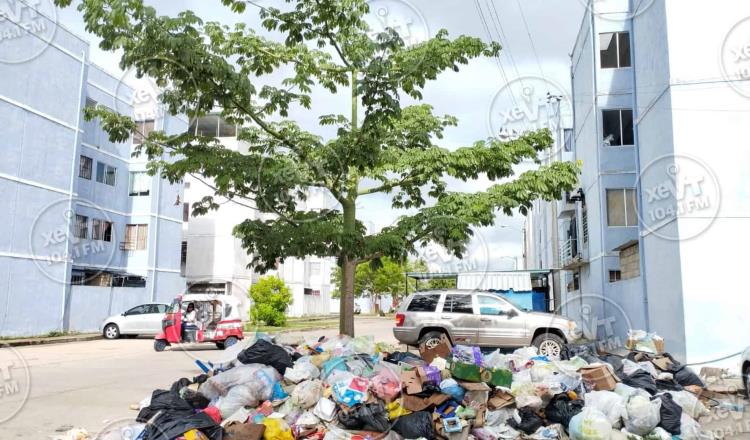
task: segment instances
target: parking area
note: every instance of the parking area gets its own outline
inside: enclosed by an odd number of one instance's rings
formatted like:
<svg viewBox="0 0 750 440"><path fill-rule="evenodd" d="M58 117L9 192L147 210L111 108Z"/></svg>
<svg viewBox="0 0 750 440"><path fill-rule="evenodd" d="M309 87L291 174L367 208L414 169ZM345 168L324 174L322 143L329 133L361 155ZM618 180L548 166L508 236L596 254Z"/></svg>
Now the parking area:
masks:
<svg viewBox="0 0 750 440"><path fill-rule="evenodd" d="M223 352L210 345L194 346L189 350L179 350L156 353L153 349L153 339L100 340L62 344L19 347L11 355L20 357L27 366L28 377L17 377L18 388L0 395L0 420L9 419L0 424L0 438L51 439L73 427L82 427L94 434L110 424L134 419L136 411L128 409L130 405L137 403L155 389L168 387L179 377L193 377L201 372L195 364L196 359L215 362L221 360ZM370 317L356 317L355 329L359 335L374 335L375 340L396 343L391 333L393 319ZM334 329L285 334L284 338L331 336L339 333Z"/></svg>

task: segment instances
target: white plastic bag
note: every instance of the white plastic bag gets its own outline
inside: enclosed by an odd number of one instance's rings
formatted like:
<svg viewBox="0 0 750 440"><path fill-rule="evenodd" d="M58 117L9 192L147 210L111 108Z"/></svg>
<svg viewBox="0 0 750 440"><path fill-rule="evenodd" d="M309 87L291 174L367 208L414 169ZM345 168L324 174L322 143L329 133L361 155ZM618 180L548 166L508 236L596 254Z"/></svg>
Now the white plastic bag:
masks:
<svg viewBox="0 0 750 440"><path fill-rule="evenodd" d="M313 414L324 421L331 422L334 418L337 407L335 403L331 400L327 398L320 398L313 410Z"/></svg>
<svg viewBox="0 0 750 440"><path fill-rule="evenodd" d="M694 394L687 391L670 391L674 401L676 403L683 409L683 413L686 413L694 419L698 419L703 416L709 415L711 413L698 398Z"/></svg>
<svg viewBox="0 0 750 440"><path fill-rule="evenodd" d="M642 368L639 364L629 359L623 359L622 362L623 368L623 372L626 376L630 376L631 375Z"/></svg>
<svg viewBox="0 0 750 440"><path fill-rule="evenodd" d="M318 379L315 379L302 382L296 386L291 395L291 403L305 409L313 407L321 399L323 388L322 382Z"/></svg>
<svg viewBox="0 0 750 440"><path fill-rule="evenodd" d="M650 400L644 396L634 395L627 400L625 417L624 418L625 428L630 432L637 435L644 436L651 432L660 422L660 417L661 399Z"/></svg>
<svg viewBox="0 0 750 440"><path fill-rule="evenodd" d="M606 416L600 411L592 407L584 407L582 411L571 419L569 426L569 432L571 440L609 440L612 434L612 428L610 423Z"/></svg>
<svg viewBox="0 0 750 440"><path fill-rule="evenodd" d="M610 422L611 426L618 429L621 425L621 421L625 414L625 400L617 394L611 391L594 391L586 394L585 397L585 407L592 407L602 412Z"/></svg>
<svg viewBox="0 0 750 440"><path fill-rule="evenodd" d="M284 378L288 381L296 384L305 380L316 379L320 376L320 370L309 362L303 362L299 360L294 364L293 368L287 368L285 371Z"/></svg>
<svg viewBox="0 0 750 440"><path fill-rule="evenodd" d="M509 355L503 354L499 349L485 356L483 356L482 363L485 368L504 369L509 369L509 362L510 358Z"/></svg>
<svg viewBox="0 0 750 440"><path fill-rule="evenodd" d="M485 426L497 426L506 424L510 419L515 417L518 413L516 408L509 408L507 407L496 410L487 410L485 414L485 420L484 422Z"/></svg>
<svg viewBox="0 0 750 440"><path fill-rule="evenodd" d="M680 435L679 437L683 440L710 440L714 439L714 435L709 431L707 432L701 431L701 427L699 423L683 412L681 416Z"/></svg>

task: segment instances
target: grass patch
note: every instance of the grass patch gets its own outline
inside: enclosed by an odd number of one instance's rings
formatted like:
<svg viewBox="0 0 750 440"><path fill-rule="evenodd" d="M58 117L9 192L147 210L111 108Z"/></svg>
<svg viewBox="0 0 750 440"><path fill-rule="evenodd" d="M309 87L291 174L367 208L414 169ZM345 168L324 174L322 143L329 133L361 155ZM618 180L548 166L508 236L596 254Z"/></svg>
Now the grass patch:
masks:
<svg viewBox="0 0 750 440"><path fill-rule="evenodd" d="M255 325L251 323L246 324L244 330L250 332L257 331L270 333L282 331L300 331L316 329L324 329L337 328L339 324L339 319L337 318L324 317L320 319L300 318L291 318L287 320L287 324L282 327L277 326Z"/></svg>
<svg viewBox="0 0 750 440"><path fill-rule="evenodd" d="M72 331L61 331L56 330L43 334L39 335L27 336L20 336L0 337L0 341L16 340L25 339L39 339L59 337L68 336L75 336L84 334L84 333Z"/></svg>

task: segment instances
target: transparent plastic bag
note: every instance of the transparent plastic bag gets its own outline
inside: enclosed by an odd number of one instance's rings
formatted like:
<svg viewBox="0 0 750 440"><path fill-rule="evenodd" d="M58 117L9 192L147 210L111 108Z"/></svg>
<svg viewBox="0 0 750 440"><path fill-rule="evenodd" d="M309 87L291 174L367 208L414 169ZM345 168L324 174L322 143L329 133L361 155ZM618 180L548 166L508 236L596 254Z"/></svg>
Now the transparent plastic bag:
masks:
<svg viewBox="0 0 750 440"><path fill-rule="evenodd" d="M483 355L482 363L485 368L502 369L509 369L509 363L510 359L509 355L501 353L499 349L487 355Z"/></svg>
<svg viewBox="0 0 750 440"><path fill-rule="evenodd" d="M370 379L370 388L375 395L388 403L398 397L401 391L401 382L399 376L394 373L389 367L380 367L377 374Z"/></svg>
<svg viewBox="0 0 750 440"><path fill-rule="evenodd" d="M273 390L274 383L281 380L281 376L274 368L260 364L249 364L245 365L240 365L211 377L199 387L198 392L209 400L213 400L221 396L227 395L231 388L238 385L247 384L253 389L259 400L266 400L270 398Z"/></svg>
<svg viewBox="0 0 750 440"><path fill-rule="evenodd" d="M592 407L585 407L582 411L571 419L569 426L569 432L571 440L608 440L612 434L612 428L610 423L606 416L600 411Z"/></svg>
<svg viewBox="0 0 750 440"><path fill-rule="evenodd" d="M637 435L644 436L653 430L660 422L661 399L651 400L643 396L638 395L634 395L627 400L624 422L627 431Z"/></svg>
<svg viewBox="0 0 750 440"><path fill-rule="evenodd" d="M354 353L362 353L372 355L374 355L376 351L376 345L373 336L369 335L370 336L359 336L354 338L349 341L349 345Z"/></svg>
<svg viewBox="0 0 750 440"><path fill-rule="evenodd" d="M323 386L321 381L317 379L302 382L296 386L291 395L291 403L305 409L313 407L321 398L323 390Z"/></svg>
<svg viewBox="0 0 750 440"><path fill-rule="evenodd" d="M585 394L585 407L592 407L602 412L610 422L612 427L619 428L621 425L622 419L625 415L625 400L619 395L611 391L595 391Z"/></svg>

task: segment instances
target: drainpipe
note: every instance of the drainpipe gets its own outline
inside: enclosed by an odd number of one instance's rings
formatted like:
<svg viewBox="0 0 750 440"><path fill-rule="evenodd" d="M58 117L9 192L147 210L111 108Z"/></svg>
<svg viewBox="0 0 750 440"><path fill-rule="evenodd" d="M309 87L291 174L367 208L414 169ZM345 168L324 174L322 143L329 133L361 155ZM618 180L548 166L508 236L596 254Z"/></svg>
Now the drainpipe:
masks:
<svg viewBox="0 0 750 440"><path fill-rule="evenodd" d="M635 34L634 17L630 17L631 51L631 71L633 86L633 97L634 107L633 112L635 147L635 159L637 180L636 191L637 198L636 199L638 212L643 212L642 183L640 179L641 169L640 158L639 119L640 119L637 94L636 60L635 53L637 49L633 43L635 40ZM646 274L644 242L642 232L645 230L641 214L638 216L638 224L639 260L641 284L643 295L643 307L646 331L651 331L648 295L648 286L646 280ZM632 16L635 12L633 8L634 4L633 0L629 0L629 7Z"/></svg>
<svg viewBox="0 0 750 440"><path fill-rule="evenodd" d="M72 214L68 216L66 228L68 232L72 231L72 223L76 217L73 214L73 197L77 175L75 171L76 165L76 158L79 153L78 149L81 129L82 103L85 102L84 91L84 87L87 59L87 54L85 50L81 52L81 67L78 92L79 102L77 109L76 124L73 146L73 153L71 163L70 181L68 199L68 212ZM67 237L65 245L64 260L64 271L66 279L63 283L63 301L61 313L61 329L68 332L70 325L70 303L71 287L70 280L68 275L72 268L72 260L69 255L70 237Z"/></svg>

